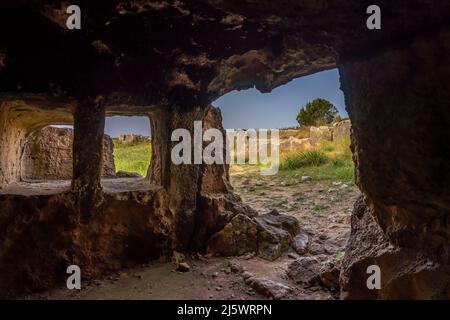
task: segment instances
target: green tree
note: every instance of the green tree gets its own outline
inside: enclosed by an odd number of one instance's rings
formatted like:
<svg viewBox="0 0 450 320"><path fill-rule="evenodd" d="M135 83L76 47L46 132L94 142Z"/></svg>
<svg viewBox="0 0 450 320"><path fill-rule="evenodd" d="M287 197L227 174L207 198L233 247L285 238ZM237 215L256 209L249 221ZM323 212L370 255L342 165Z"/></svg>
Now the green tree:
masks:
<svg viewBox="0 0 450 320"><path fill-rule="evenodd" d="M336 120L339 115L338 111L334 105L330 102L324 99L319 98L307 103L305 106L301 108L297 116L297 120L300 126L316 126L329 124Z"/></svg>

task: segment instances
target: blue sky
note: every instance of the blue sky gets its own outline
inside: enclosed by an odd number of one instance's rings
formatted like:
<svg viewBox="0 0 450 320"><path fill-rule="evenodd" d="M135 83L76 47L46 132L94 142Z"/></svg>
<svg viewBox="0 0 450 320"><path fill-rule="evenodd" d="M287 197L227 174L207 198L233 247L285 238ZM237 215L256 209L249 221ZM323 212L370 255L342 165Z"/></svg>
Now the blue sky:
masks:
<svg viewBox="0 0 450 320"><path fill-rule="evenodd" d="M243 91L233 91L223 96L214 102L213 105L221 109L225 128L267 128L265 129L291 127L297 125L296 117L301 107L316 98L323 98L329 101L335 105L342 116L346 118L345 103L343 93L340 89L339 73L337 69L334 69L314 74L310 76L296 79L283 86L276 88L270 93L261 94L257 89L251 89Z"/></svg>
<svg viewBox="0 0 450 320"><path fill-rule="evenodd" d="M105 123L105 133L112 137L117 137L124 134L139 134L147 136L151 135L150 134L150 122L148 117L137 117L116 116L112 117L107 117Z"/></svg>
<svg viewBox="0 0 450 320"><path fill-rule="evenodd" d="M263 94L254 89L230 92L217 100L212 104L222 110L224 128L264 128L268 129L290 127L297 125L296 117L301 106L316 98L323 98L328 100L336 106L343 117L347 116L343 94L340 89L339 74L336 68L293 80L285 85L275 89L270 93ZM150 135L150 126L148 117L127 117L118 116L106 118L105 133L113 137L130 133L146 135Z"/></svg>

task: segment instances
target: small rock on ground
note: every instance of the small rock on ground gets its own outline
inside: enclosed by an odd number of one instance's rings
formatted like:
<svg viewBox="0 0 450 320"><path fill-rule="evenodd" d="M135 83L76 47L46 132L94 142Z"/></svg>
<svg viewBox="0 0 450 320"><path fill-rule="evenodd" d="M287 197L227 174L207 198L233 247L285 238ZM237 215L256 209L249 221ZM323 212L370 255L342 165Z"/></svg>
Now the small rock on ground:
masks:
<svg viewBox="0 0 450 320"><path fill-rule="evenodd" d="M243 268L239 261L235 260L231 260L229 263L229 267L231 271L231 272L235 273L239 273L243 272L244 269Z"/></svg>
<svg viewBox="0 0 450 320"><path fill-rule="evenodd" d="M298 283L305 285L313 285L318 279L322 262L323 262L329 257L325 255L316 255L318 256L305 257L301 257L293 262L288 266L287 275L292 279Z"/></svg>
<svg viewBox="0 0 450 320"><path fill-rule="evenodd" d="M293 289L281 283L279 283L264 277L259 278L251 278L249 284L255 291L268 298L280 299L286 296L293 291Z"/></svg>
<svg viewBox="0 0 450 320"><path fill-rule="evenodd" d="M185 262L182 262L178 264L177 270L181 272L186 272L190 271L190 266L189 264Z"/></svg>
<svg viewBox="0 0 450 320"><path fill-rule="evenodd" d="M309 240L309 238L307 234L305 233L300 233L294 237L292 244L293 249L299 254L301 255L305 254L308 246Z"/></svg>

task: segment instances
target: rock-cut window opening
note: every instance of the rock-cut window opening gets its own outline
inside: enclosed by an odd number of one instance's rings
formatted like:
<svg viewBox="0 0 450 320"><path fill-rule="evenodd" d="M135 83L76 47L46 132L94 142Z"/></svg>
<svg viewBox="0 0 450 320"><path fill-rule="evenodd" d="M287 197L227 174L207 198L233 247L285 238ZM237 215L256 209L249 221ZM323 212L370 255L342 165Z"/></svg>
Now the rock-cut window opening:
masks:
<svg viewBox="0 0 450 320"><path fill-rule="evenodd" d="M130 116L118 116L106 117L105 126L105 137L111 140L113 149L112 152L113 156L114 174L114 178L147 178L152 156L150 117L146 116Z"/></svg>
<svg viewBox="0 0 450 320"><path fill-rule="evenodd" d="M23 182L65 180L71 180L73 175L73 148L74 130L72 125L49 125L34 131L28 137L23 150L21 161L21 179ZM103 140L103 156L102 177L112 177L115 175L114 166L114 162L112 153L113 147L111 138L105 136Z"/></svg>
<svg viewBox="0 0 450 320"><path fill-rule="evenodd" d="M74 128L72 124L53 123L34 130L26 136L20 158L20 180L5 188L2 192L17 194L51 194L69 191L73 173L73 152ZM113 116L105 118L105 133L103 137L102 152L101 182L105 192L113 192L145 189L148 183L147 177L151 160L151 155L150 118L146 116Z"/></svg>
<svg viewBox="0 0 450 320"><path fill-rule="evenodd" d="M21 181L28 182L50 180L71 180L73 171L72 169L73 147L73 126L65 125L50 125L33 131L27 138L22 152L21 161Z"/></svg>

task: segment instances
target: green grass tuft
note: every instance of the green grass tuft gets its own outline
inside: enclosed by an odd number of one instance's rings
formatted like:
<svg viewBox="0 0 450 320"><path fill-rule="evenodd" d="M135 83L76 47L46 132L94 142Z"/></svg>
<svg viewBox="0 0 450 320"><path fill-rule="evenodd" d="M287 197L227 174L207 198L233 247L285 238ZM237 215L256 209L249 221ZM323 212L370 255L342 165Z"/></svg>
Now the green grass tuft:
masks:
<svg viewBox="0 0 450 320"><path fill-rule="evenodd" d="M286 177L293 176L311 176L313 180L337 180L353 184L354 182L354 166L352 158L352 154L350 148L350 138L340 140L335 142L323 141L314 150L291 154L282 155L280 161L280 169Z"/></svg>
<svg viewBox="0 0 450 320"><path fill-rule="evenodd" d="M314 151L308 151L295 154L289 154L282 157L280 165L280 170L294 170L302 167L311 166L319 166L325 164L329 160L325 153L321 151L317 151L313 150Z"/></svg>
<svg viewBox="0 0 450 320"><path fill-rule="evenodd" d="M116 172L120 171L135 172L145 177L147 174L148 167L149 167L152 154L150 142L144 142L132 144L121 144L114 140L114 153Z"/></svg>

